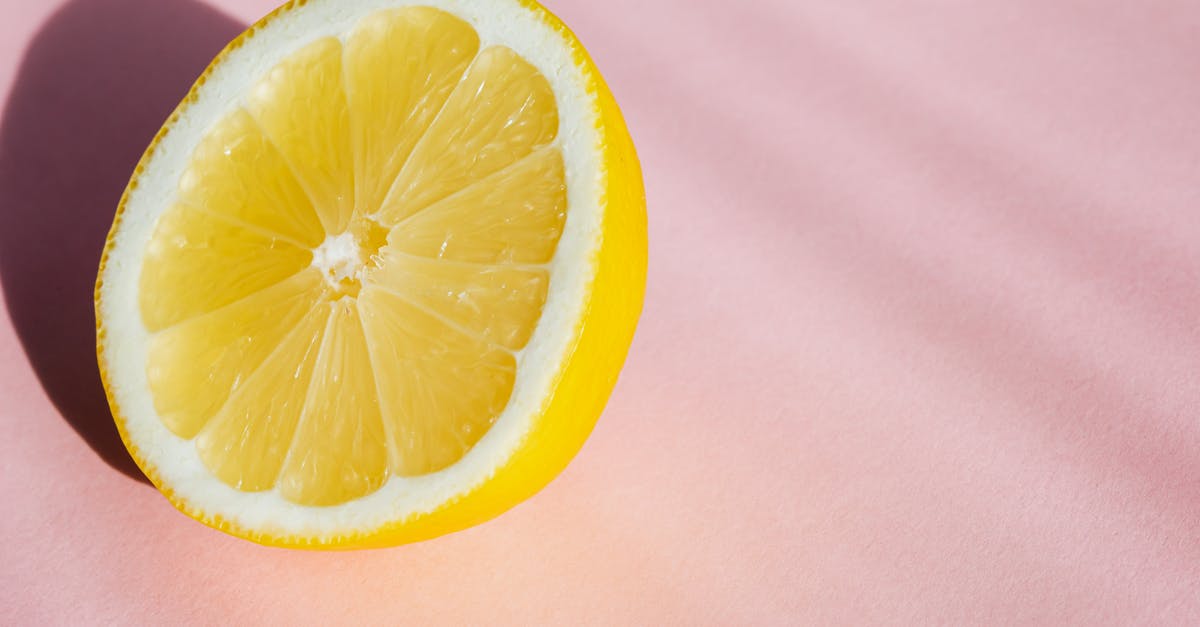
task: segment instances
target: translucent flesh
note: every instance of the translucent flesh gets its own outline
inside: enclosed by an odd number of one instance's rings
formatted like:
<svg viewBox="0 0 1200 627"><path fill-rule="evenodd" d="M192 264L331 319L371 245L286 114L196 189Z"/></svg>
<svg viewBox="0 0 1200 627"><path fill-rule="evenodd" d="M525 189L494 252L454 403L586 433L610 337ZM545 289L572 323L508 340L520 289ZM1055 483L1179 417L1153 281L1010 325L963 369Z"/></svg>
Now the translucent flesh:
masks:
<svg viewBox="0 0 1200 627"><path fill-rule="evenodd" d="M280 490L285 497L295 502L311 505L335 504L374 491L385 481L388 471L388 454L378 396L356 302L350 298L343 298L333 303L324 340L308 390L308 396L290 454L284 464L279 480Z"/></svg>
<svg viewBox="0 0 1200 627"><path fill-rule="evenodd" d="M553 91L543 76L508 48L490 47L480 53L429 128L418 142L383 202L380 214L383 224L394 224L429 205L518 160L553 140L559 125Z"/></svg>
<svg viewBox="0 0 1200 627"><path fill-rule="evenodd" d="M326 231L336 233L345 230L353 212L354 196L349 113L345 98L341 42L333 38L324 38L306 46L271 70L251 90L246 99L246 109L293 170L300 185L307 193Z"/></svg>
<svg viewBox="0 0 1200 627"><path fill-rule="evenodd" d="M250 116L244 110L237 110L208 134L193 153L190 166L180 181L179 198L182 203L220 215L253 229L258 228L308 248L319 245L325 236L322 224L306 193L291 174L287 162ZM288 211L280 211L279 207L289 207Z"/></svg>
<svg viewBox="0 0 1200 627"><path fill-rule="evenodd" d="M481 180L405 220L403 226L392 233L391 240L397 250L424 257L485 264L504 264L509 263L544 264L551 259L566 217L566 194L561 156L556 148L546 148L493 175Z"/></svg>
<svg viewBox="0 0 1200 627"><path fill-rule="evenodd" d="M315 270L308 269L284 281L224 307L191 319L157 333L151 340L148 375L157 411L164 422L175 434L185 438L192 438L224 404L231 393L244 384L302 317L314 308L322 295L323 279Z"/></svg>
<svg viewBox="0 0 1200 627"><path fill-rule="evenodd" d="M379 386L381 406L392 421L388 436L394 452L393 469L399 475L414 475L446 467L461 457L487 430L507 402L515 375L516 364L513 354L463 332L390 292L367 288L360 297L364 329L372 348L371 357L377 380L387 383Z"/></svg>
<svg viewBox="0 0 1200 627"><path fill-rule="evenodd" d="M397 175L417 142L460 80L479 47L478 36L470 26L442 12L427 7L378 12L364 18L348 40L345 53L353 146L355 195L359 214L377 213Z"/></svg>
<svg viewBox="0 0 1200 627"><path fill-rule="evenodd" d="M216 476L233 487L250 491L267 489L273 486L294 440L294 435L302 413L330 311L329 303L321 303L307 314L240 388L235 391L197 436L196 444L200 458Z"/></svg>
<svg viewBox="0 0 1200 627"><path fill-rule="evenodd" d="M140 304L144 323L150 331L157 331L249 296L305 269L311 262L311 252L276 237L243 227L225 218L183 205L176 205L161 216L145 252L139 286Z"/></svg>
<svg viewBox="0 0 1200 627"><path fill-rule="evenodd" d="M438 314L451 324L478 338L514 350L522 348L527 342L546 296L548 273L544 268L460 263L410 256L388 247L382 250L380 269L369 277L368 284L383 291L394 291L393 286L403 286L402 290L394 290L413 305Z"/></svg>
<svg viewBox="0 0 1200 627"><path fill-rule="evenodd" d="M483 437L507 404L517 372L517 356L537 327L551 278L548 268L566 219L565 172L555 139L558 123L554 94L539 72L506 47L479 48L478 36L466 22L430 8L383 10L365 17L342 42L331 37L307 44L265 74L235 108L209 130L180 180L177 201L159 218L142 265L140 303L144 324L153 333L146 371L156 407L167 429L194 442L203 464L224 483L244 491L276 490L291 502L317 506L338 504L371 493L394 476L432 473L456 463ZM338 252L353 240L354 254ZM321 265L337 257L336 271Z"/></svg>

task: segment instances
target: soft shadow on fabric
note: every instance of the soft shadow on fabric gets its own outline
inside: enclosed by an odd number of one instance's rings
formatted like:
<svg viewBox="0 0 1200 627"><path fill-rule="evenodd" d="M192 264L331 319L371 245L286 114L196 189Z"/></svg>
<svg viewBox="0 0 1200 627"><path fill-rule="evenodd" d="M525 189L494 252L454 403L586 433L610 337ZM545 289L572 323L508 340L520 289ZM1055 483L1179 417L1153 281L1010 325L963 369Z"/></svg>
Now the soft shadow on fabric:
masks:
<svg viewBox="0 0 1200 627"><path fill-rule="evenodd" d="M120 441L104 395L95 358L93 287L101 250L120 197L134 166L151 138L213 56L244 28L238 22L203 4L186 0L73 0L50 17L27 48L0 120L0 281L11 319L35 373L61 415L106 463L133 479L145 480Z"/></svg>

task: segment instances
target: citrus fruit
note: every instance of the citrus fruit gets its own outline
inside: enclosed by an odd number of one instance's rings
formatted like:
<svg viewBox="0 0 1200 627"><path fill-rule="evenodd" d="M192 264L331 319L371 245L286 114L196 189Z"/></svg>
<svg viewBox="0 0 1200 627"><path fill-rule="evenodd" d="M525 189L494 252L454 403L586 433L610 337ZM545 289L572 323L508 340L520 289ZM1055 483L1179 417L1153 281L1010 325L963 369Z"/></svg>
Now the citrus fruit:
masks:
<svg viewBox="0 0 1200 627"><path fill-rule="evenodd" d="M95 291L98 361L117 427L134 460L170 502L189 516L236 536L271 545L321 548L385 546L432 537L490 519L536 492L564 468L593 428L624 360L641 307L646 267L645 205L638 162L619 110L594 64L572 33L544 8L529 0L313 1L291 1L248 29L215 58L148 147L125 190L104 250Z"/></svg>

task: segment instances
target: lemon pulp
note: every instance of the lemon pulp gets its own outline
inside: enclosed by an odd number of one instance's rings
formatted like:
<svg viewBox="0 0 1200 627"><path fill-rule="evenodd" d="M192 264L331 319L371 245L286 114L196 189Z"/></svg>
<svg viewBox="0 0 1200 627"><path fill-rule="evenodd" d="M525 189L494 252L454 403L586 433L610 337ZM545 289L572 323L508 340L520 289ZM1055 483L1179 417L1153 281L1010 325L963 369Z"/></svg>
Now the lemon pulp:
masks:
<svg viewBox="0 0 1200 627"><path fill-rule="evenodd" d="M343 40L327 38L306 44L267 73L200 142L179 182L175 204L161 215L147 247L140 282L140 312L152 336L146 372L155 407L168 430L194 442L201 462L221 481L241 491L276 490L292 503L333 506L378 490L391 477L431 473L455 463L484 435L508 402L521 354L538 323L551 277L548 269L567 215L565 172L556 140L558 117L553 93L542 74L505 46L485 47L469 24L435 9L412 7L371 13Z"/></svg>

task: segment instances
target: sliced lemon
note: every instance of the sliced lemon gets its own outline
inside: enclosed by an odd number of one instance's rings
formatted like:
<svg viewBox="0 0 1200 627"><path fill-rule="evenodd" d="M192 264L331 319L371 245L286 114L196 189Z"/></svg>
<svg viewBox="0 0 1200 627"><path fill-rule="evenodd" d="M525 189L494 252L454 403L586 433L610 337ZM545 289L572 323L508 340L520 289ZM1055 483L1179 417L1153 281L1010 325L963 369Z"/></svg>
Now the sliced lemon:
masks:
<svg viewBox="0 0 1200 627"><path fill-rule="evenodd" d="M595 66L569 29L539 5L526 0L312 2L292 1L248 29L215 59L149 146L127 187L103 253L96 290L99 363L117 426L137 464L177 508L207 525L264 544L307 547L384 546L428 538L490 519L534 493L560 472L586 439L615 382L640 312L646 265L645 207L637 158L619 111Z"/></svg>

